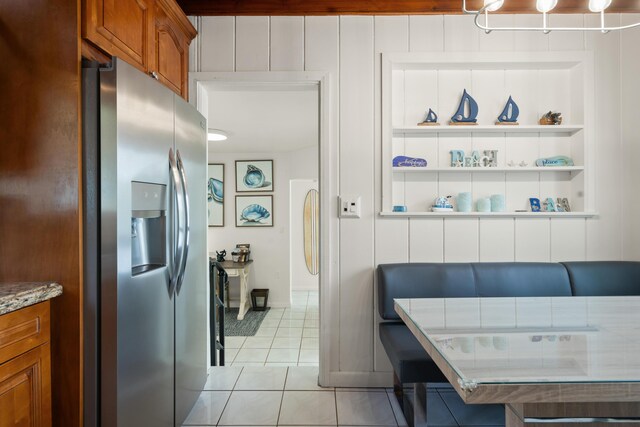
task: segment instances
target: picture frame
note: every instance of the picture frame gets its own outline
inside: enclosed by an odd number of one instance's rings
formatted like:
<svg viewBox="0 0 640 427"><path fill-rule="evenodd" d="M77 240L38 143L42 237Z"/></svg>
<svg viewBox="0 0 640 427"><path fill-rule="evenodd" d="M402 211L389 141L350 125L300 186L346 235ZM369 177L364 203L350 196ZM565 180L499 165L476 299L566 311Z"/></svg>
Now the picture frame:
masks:
<svg viewBox="0 0 640 427"><path fill-rule="evenodd" d="M235 160L236 188L236 193L249 192L274 192L273 174L274 172L273 165L273 160Z"/></svg>
<svg viewBox="0 0 640 427"><path fill-rule="evenodd" d="M224 227L224 173L225 165L217 163L209 163L207 170L207 213L208 217L207 221L209 227Z"/></svg>
<svg viewBox="0 0 640 427"><path fill-rule="evenodd" d="M247 227L273 227L274 222L273 205L273 195L235 195L235 217L236 227L242 228Z"/></svg>

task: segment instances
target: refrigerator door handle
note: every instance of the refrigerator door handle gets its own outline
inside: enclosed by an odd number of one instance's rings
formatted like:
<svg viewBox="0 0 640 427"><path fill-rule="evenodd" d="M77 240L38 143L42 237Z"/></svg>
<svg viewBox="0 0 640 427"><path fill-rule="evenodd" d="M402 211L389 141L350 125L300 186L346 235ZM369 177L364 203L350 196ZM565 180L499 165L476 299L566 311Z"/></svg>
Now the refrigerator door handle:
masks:
<svg viewBox="0 0 640 427"><path fill-rule="evenodd" d="M172 149L169 149L169 161L170 173L174 188L175 202L175 217L171 224L174 249L169 292L171 298L174 296L183 262L184 252L185 230L182 226L185 217L184 188L179 170Z"/></svg>
<svg viewBox="0 0 640 427"><path fill-rule="evenodd" d="M184 211L185 212L184 219L184 237L183 252L180 266L180 270L176 287L176 293L179 294L183 281L188 257L190 238L189 201L189 197L186 176L183 163L180 154L179 150L176 150L177 162L177 167L181 178L183 191Z"/></svg>

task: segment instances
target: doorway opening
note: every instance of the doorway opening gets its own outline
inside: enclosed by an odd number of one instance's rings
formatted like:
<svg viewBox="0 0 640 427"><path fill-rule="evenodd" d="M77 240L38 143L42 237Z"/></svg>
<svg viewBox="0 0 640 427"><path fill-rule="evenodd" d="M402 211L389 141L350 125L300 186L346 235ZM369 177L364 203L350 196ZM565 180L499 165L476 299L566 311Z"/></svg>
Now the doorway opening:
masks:
<svg viewBox="0 0 640 427"><path fill-rule="evenodd" d="M209 141L208 162L210 171L208 249L212 258L226 250L224 267L230 277L226 300L224 336L224 365L229 366L261 366L274 367L319 365L320 289L320 200L319 195L320 85L314 82L243 82L215 81L204 85L198 93L198 106L208 120L208 127L222 132L228 138L223 141ZM265 301L269 308L266 312L251 307L252 291L268 289L268 298L258 296L255 302ZM239 248L248 248L248 255Z"/></svg>

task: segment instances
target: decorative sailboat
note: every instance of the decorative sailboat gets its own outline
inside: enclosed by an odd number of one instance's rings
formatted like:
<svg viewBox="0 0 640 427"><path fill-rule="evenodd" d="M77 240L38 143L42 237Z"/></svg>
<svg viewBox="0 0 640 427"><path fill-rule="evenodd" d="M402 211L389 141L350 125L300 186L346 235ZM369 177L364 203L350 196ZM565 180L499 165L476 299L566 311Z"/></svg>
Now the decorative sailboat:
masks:
<svg viewBox="0 0 640 427"><path fill-rule="evenodd" d="M469 95L465 89L462 96L458 109L452 118L451 117L450 125L477 125L478 106L477 102ZM465 113L465 110L468 110L468 113Z"/></svg>
<svg viewBox="0 0 640 427"><path fill-rule="evenodd" d="M424 121L420 123L418 123L418 126L433 126L440 125L438 122L438 117L436 113L430 108L426 117Z"/></svg>
<svg viewBox="0 0 640 427"><path fill-rule="evenodd" d="M516 125L520 124L517 121L519 114L519 109L517 105L513 100L511 96L510 96L502 112L499 116L496 125Z"/></svg>

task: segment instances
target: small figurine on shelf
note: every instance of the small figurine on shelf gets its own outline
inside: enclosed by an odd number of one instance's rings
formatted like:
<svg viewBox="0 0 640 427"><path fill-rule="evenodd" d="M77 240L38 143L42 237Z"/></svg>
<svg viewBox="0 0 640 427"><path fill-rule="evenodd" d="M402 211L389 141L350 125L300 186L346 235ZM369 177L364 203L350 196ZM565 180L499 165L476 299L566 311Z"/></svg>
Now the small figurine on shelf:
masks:
<svg viewBox="0 0 640 427"><path fill-rule="evenodd" d="M424 121L420 123L418 123L418 126L436 126L441 124L439 123L438 122L438 117L436 113L430 108Z"/></svg>
<svg viewBox="0 0 640 427"><path fill-rule="evenodd" d="M557 203L556 205L559 211L564 212L571 212L571 208L569 202L567 198L557 198Z"/></svg>
<svg viewBox="0 0 640 427"><path fill-rule="evenodd" d="M406 156L396 156L393 160L393 167L427 167L427 161L426 159L410 157Z"/></svg>
<svg viewBox="0 0 640 427"><path fill-rule="evenodd" d="M436 198L433 206L432 207L432 211L435 212L452 212L453 210L453 206L450 201L450 200L452 196L447 196L445 197L440 197Z"/></svg>
<svg viewBox="0 0 640 427"><path fill-rule="evenodd" d="M557 212L556 206L554 201L551 197L545 199L542 206L542 210L546 212Z"/></svg>
<svg viewBox="0 0 640 427"><path fill-rule="evenodd" d="M480 167L481 165L481 157L478 151L477 150L473 150L472 153L471 157L472 159L472 166L475 167Z"/></svg>
<svg viewBox="0 0 640 427"><path fill-rule="evenodd" d="M219 262L224 262L227 254L226 250L222 250L221 252L216 251L216 261Z"/></svg>
<svg viewBox="0 0 640 427"><path fill-rule="evenodd" d="M536 161L536 166L541 167L559 167L574 166L574 162L570 157L564 156L555 156L553 157L545 158L541 158Z"/></svg>
<svg viewBox="0 0 640 427"><path fill-rule="evenodd" d="M519 114L519 109L517 105L513 100L511 96L510 96L502 112L499 116L496 125L516 125L520 124L517 121Z"/></svg>
<svg viewBox="0 0 640 427"><path fill-rule="evenodd" d="M460 150L452 150L450 151L451 155L451 162L450 166L453 167L463 167L464 165L464 159L465 155L464 151Z"/></svg>
<svg viewBox="0 0 640 427"><path fill-rule="evenodd" d="M477 125L478 106L477 102L469 95L465 89L462 96L459 106L455 114L451 118L450 125ZM468 110L468 114L464 113Z"/></svg>
<svg viewBox="0 0 640 427"><path fill-rule="evenodd" d="M481 160L482 160L482 166L487 167L497 167L497 150L484 150L483 153L484 155Z"/></svg>
<svg viewBox="0 0 640 427"><path fill-rule="evenodd" d="M539 122L540 125L561 125L563 120L562 113L560 112L554 112L550 111L543 115Z"/></svg>
<svg viewBox="0 0 640 427"><path fill-rule="evenodd" d="M540 200L537 198L530 198L529 201L530 201L531 211L534 212L540 212L541 208Z"/></svg>

